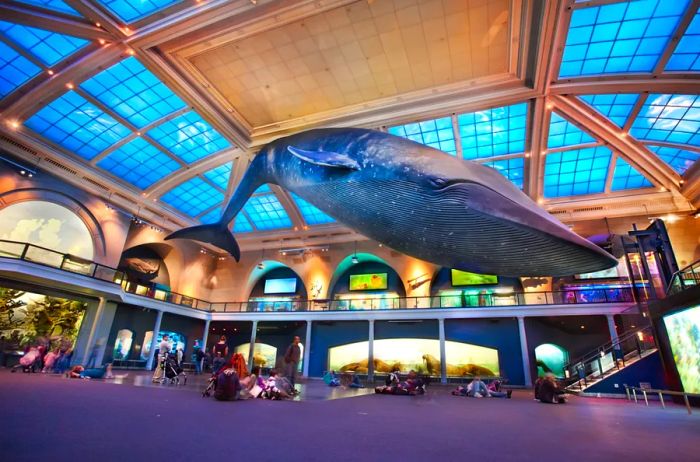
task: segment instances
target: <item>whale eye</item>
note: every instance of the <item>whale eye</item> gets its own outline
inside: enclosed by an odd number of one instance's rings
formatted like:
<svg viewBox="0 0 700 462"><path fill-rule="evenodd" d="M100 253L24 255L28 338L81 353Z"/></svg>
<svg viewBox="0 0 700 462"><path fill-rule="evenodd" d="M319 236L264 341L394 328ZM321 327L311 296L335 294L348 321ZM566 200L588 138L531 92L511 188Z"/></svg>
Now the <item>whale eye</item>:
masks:
<svg viewBox="0 0 700 462"><path fill-rule="evenodd" d="M431 185L436 188L441 188L445 187L448 183L447 179L436 177L435 178L431 178L430 181Z"/></svg>

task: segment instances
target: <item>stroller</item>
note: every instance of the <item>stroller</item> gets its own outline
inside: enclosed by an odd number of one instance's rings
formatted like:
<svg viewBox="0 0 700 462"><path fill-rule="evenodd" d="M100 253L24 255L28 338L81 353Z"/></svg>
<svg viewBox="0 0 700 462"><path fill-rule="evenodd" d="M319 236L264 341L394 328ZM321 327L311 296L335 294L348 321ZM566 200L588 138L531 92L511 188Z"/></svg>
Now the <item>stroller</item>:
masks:
<svg viewBox="0 0 700 462"><path fill-rule="evenodd" d="M164 373L164 377L163 382L169 381L169 383L179 385L181 379L183 380L182 385L185 385L187 380L187 376L178 362L175 354L169 354L163 362Z"/></svg>

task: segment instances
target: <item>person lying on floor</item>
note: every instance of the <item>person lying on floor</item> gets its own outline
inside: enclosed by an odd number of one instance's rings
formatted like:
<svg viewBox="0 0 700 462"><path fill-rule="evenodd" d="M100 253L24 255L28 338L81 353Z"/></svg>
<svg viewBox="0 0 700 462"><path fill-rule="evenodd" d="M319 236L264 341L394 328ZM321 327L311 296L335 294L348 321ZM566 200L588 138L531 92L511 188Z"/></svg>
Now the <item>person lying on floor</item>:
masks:
<svg viewBox="0 0 700 462"><path fill-rule="evenodd" d="M336 387L341 385L340 381L337 377L335 373L335 371L331 370L332 371L327 371L324 375L322 379L326 385L333 387Z"/></svg>
<svg viewBox="0 0 700 462"><path fill-rule="evenodd" d="M274 368L270 373L269 377L265 382L265 386L261 395L262 398L276 400L291 398L292 397L291 384L288 379L280 375Z"/></svg>
<svg viewBox="0 0 700 462"><path fill-rule="evenodd" d="M561 404L566 403L565 392L561 388L556 381L553 373L547 373L537 389L537 393L540 402L545 403Z"/></svg>
<svg viewBox="0 0 700 462"><path fill-rule="evenodd" d="M472 397L479 398L485 397L502 398L511 398L512 390L509 390L505 392L492 390L483 382L479 376L475 376L466 388L461 386L452 392L453 395Z"/></svg>
<svg viewBox="0 0 700 462"><path fill-rule="evenodd" d="M425 382L418 377L417 373L413 370L409 371L406 381L401 382L398 374L398 370L394 370L386 379L386 386L375 387L375 393L383 394L404 395L410 395L423 394L425 391Z"/></svg>
<svg viewBox="0 0 700 462"><path fill-rule="evenodd" d="M97 368L89 368L87 369L80 365L76 365L65 375L70 378L95 379L105 379L124 378L128 376L128 374L118 375L120 376L114 376L112 372L112 364L108 363L101 367Z"/></svg>

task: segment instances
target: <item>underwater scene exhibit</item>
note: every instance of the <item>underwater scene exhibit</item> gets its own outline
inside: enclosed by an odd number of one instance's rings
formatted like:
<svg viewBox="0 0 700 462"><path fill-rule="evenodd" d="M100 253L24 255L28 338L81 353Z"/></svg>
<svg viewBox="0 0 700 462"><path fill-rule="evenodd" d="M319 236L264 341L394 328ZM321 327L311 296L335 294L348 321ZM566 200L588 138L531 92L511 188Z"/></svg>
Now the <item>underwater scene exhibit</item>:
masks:
<svg viewBox="0 0 700 462"><path fill-rule="evenodd" d="M685 392L694 393L700 393L700 305L699 305L674 314L668 315L663 318L667 330L675 364Z"/></svg>
<svg viewBox="0 0 700 462"><path fill-rule="evenodd" d="M564 368L568 362L569 356L567 351L555 344L546 343L535 348L535 356L536 360L538 377L542 377L547 373L553 373L556 377L561 378L565 377Z"/></svg>
<svg viewBox="0 0 700 462"><path fill-rule="evenodd" d="M277 355L278 349L274 346L256 341L253 354L253 366L258 366L264 368L284 367L283 358L280 357L280 364L277 364ZM248 358L249 353L250 343L245 343L234 347L234 353L241 354L244 358ZM304 347L302 343L299 343L300 350L302 359L299 361L298 370L301 371L303 367L303 363Z"/></svg>
<svg viewBox="0 0 700 462"><path fill-rule="evenodd" d="M172 347L171 351L177 351L179 348L185 351L186 343L186 337L180 333L171 331L161 330L158 334L156 341L156 348L158 348L165 334L169 336L169 341ZM147 360L149 355L152 341L153 331L147 331L144 336L141 352L141 359ZM116 341L115 343L115 350L116 348Z"/></svg>
<svg viewBox="0 0 700 462"><path fill-rule="evenodd" d="M374 370L377 374L390 372L396 368L403 373L413 370L419 373L435 376L441 376L440 350L439 339L404 338L374 340L373 342L374 354ZM446 341L447 376L456 377L470 377L478 375L485 377L500 376L498 350L462 342ZM329 370L354 372L364 374L368 372L368 361L369 341L363 341L333 347L328 349Z"/></svg>

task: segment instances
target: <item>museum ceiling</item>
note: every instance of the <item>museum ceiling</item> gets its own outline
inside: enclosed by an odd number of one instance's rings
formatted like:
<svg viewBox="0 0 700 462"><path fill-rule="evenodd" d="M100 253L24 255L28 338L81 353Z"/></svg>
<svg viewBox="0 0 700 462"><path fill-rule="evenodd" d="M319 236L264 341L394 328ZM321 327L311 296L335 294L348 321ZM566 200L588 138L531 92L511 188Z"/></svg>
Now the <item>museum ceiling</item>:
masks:
<svg viewBox="0 0 700 462"><path fill-rule="evenodd" d="M614 217L695 213L700 203L700 80L700 0L655 1L577 0L546 1L488 0L202 0L25 0L0 2L0 148L34 171L52 173L101 197L113 207L164 230L216 221L252 158L266 141L313 127L348 126L375 128L438 148L447 154L492 166L563 222L572 223ZM300 198L272 184L261 189L249 200L233 226L243 250L349 241L362 238Z"/></svg>

